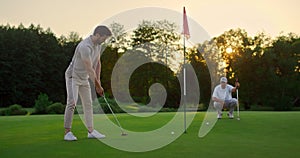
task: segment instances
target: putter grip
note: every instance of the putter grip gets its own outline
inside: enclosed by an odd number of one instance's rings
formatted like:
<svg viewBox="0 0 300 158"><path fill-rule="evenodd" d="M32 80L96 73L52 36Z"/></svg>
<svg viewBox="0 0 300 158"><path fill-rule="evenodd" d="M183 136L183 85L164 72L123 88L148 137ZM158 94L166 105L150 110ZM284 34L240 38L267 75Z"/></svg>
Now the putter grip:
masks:
<svg viewBox="0 0 300 158"><path fill-rule="evenodd" d="M236 83L238 83L238 78L236 78ZM239 86L235 85L238 90Z"/></svg>

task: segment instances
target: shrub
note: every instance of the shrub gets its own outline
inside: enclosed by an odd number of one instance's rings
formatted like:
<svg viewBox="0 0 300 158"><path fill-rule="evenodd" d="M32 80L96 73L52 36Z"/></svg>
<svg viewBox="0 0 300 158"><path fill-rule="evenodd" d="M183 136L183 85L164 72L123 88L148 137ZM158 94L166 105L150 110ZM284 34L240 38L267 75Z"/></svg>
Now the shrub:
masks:
<svg viewBox="0 0 300 158"><path fill-rule="evenodd" d="M101 97L97 99L98 101L97 103L97 101L93 103L93 113L96 114L111 113L111 112L108 106L102 97ZM124 112L118 105L114 99L107 98L107 100L114 113L120 113ZM77 105L76 106L75 114L78 113L82 114L83 112L83 105L79 104ZM99 107L99 103L100 105L102 107Z"/></svg>
<svg viewBox="0 0 300 158"><path fill-rule="evenodd" d="M114 99L106 98L114 113L124 113L124 112L118 105ZM101 98L98 98L98 102L100 103L101 107L105 114L106 113L111 113L111 112L103 97L99 97ZM94 109L94 113L98 113L95 111Z"/></svg>
<svg viewBox="0 0 300 158"><path fill-rule="evenodd" d="M272 111L275 109L273 107L267 106L256 105L252 105L250 109L252 111Z"/></svg>
<svg viewBox="0 0 300 158"><path fill-rule="evenodd" d="M3 109L1 109L0 112L0 116L5 116L6 114L6 112L7 108Z"/></svg>
<svg viewBox="0 0 300 158"><path fill-rule="evenodd" d="M283 96L285 97L281 97L278 102L275 103L274 110L279 111L291 111L293 106L291 99L289 97Z"/></svg>
<svg viewBox="0 0 300 158"><path fill-rule="evenodd" d="M159 109L147 106L140 106L138 112L157 112Z"/></svg>
<svg viewBox="0 0 300 158"><path fill-rule="evenodd" d="M208 107L206 107L208 106L203 103L201 103L200 105L199 103L198 110L199 111L206 111Z"/></svg>
<svg viewBox="0 0 300 158"><path fill-rule="evenodd" d="M37 99L36 101L35 99L35 104L34 109L35 107L35 113L38 114L46 114L47 112L47 107L53 103L50 100L49 102L48 95L46 94L40 93L40 94Z"/></svg>
<svg viewBox="0 0 300 158"><path fill-rule="evenodd" d="M61 103L55 103L47 107L47 110L46 110L48 114L64 114L65 106Z"/></svg>
<svg viewBox="0 0 300 158"><path fill-rule="evenodd" d="M15 115L23 115L27 114L27 111L24 109L23 109L21 105L15 104L8 107L9 108L3 109L1 112L0 110L0 115L6 115L4 116Z"/></svg>
<svg viewBox="0 0 300 158"><path fill-rule="evenodd" d="M174 108L163 108L159 111L162 112L176 112L178 110Z"/></svg>

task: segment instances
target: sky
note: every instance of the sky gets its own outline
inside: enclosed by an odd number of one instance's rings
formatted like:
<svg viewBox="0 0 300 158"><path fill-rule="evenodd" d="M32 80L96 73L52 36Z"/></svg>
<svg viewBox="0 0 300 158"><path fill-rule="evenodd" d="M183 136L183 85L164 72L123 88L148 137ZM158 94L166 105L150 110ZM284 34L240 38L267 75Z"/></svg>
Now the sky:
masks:
<svg viewBox="0 0 300 158"><path fill-rule="evenodd" d="M78 33L81 37L86 36L99 24L113 16L129 10L146 7L157 7L171 10L181 13L184 5L189 18L194 20L206 30L211 37L215 37L220 35L230 29L241 28L246 30L251 37L260 32L264 32L268 35L274 37L278 36L282 31L285 34L292 32L300 35L300 0L107 0L109 1L101 0L0 0L0 25L10 24L12 26L17 26L21 23L27 28L30 24L39 25L45 29L50 28L53 33L58 37L62 35L66 36L73 31Z"/></svg>

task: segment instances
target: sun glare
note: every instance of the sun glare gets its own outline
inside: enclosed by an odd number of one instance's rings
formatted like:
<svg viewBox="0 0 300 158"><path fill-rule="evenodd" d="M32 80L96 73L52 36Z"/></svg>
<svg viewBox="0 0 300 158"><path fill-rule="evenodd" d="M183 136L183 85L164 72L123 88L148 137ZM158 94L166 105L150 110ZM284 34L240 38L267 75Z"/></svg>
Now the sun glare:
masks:
<svg viewBox="0 0 300 158"><path fill-rule="evenodd" d="M227 47L229 48L226 48L226 53L231 54L233 51L231 47Z"/></svg>

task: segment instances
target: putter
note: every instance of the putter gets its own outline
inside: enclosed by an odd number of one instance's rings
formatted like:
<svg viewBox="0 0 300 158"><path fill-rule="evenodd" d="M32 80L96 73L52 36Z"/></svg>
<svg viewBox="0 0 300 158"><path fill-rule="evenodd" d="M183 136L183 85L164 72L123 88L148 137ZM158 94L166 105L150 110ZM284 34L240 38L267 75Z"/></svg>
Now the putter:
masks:
<svg viewBox="0 0 300 158"><path fill-rule="evenodd" d="M238 89L236 89L237 97L237 120L240 120L239 107L239 102L238 93Z"/></svg>
<svg viewBox="0 0 300 158"><path fill-rule="evenodd" d="M239 107L239 103L238 90L238 86L236 90L237 100L237 120L240 120ZM238 78L236 78L236 84L238 82Z"/></svg>
<svg viewBox="0 0 300 158"><path fill-rule="evenodd" d="M125 133L118 119L114 113L111 107L106 98L104 94L103 95L104 101L105 101L111 112L118 125L119 129L120 127L121 132L121 136L125 136L129 135Z"/></svg>

